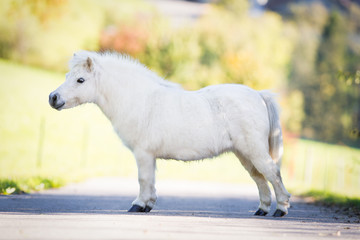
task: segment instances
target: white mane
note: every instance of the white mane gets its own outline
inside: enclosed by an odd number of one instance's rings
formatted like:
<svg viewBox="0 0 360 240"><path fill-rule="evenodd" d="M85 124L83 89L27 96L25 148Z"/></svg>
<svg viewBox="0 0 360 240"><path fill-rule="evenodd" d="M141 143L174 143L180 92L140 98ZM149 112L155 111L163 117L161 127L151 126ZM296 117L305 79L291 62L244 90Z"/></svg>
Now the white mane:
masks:
<svg viewBox="0 0 360 240"><path fill-rule="evenodd" d="M148 76L148 78L146 78L168 87L177 88L182 88L179 84L167 81L159 76L137 60L126 54L122 54L117 52L109 51L103 52L101 53L86 51L83 50L75 53L73 57L69 62L69 67L70 69L74 68L78 66L82 66L86 62L87 58L91 58L95 65L95 72L97 67L103 68L106 65L115 65L115 68L120 68L129 70L130 69Z"/></svg>

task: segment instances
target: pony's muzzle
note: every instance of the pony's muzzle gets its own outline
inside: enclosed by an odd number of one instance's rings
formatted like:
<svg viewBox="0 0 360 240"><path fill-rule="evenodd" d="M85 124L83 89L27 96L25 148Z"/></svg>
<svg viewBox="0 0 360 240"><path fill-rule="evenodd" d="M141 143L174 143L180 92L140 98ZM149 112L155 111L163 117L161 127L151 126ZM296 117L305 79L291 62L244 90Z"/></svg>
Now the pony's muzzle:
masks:
<svg viewBox="0 0 360 240"><path fill-rule="evenodd" d="M63 101L61 101L60 96L58 93L52 92L51 94L50 92L49 98L49 102L50 106L58 110L60 110L65 104L65 102Z"/></svg>

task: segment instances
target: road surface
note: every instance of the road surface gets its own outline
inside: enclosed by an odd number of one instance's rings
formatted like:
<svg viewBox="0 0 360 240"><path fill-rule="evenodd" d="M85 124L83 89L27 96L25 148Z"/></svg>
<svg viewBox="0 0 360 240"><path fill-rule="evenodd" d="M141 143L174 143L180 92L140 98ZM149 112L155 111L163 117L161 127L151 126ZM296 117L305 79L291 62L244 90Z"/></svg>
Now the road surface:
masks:
<svg viewBox="0 0 360 240"><path fill-rule="evenodd" d="M208 4L204 3L201 3L201 1L196 1L174 0L147 0L148 3L156 7L159 12L164 16L170 19L171 22L174 27L179 27L190 24L194 23L199 17L205 13L207 8L208 8Z"/></svg>
<svg viewBox="0 0 360 240"><path fill-rule="evenodd" d="M0 239L96 239L269 239L360 239L360 224L349 217L337 214L328 209L306 204L297 199L292 199L292 206L288 215L282 218L274 218L270 216L262 217L252 216L258 205L257 191L255 186L245 186L215 183L204 183L180 181L158 181L157 186L159 198L156 206L151 213L126 213L137 193L138 186L135 179L109 178L90 179L84 183L72 184L62 188L30 194L6 196L0 196ZM276 210L274 205L272 211Z"/></svg>

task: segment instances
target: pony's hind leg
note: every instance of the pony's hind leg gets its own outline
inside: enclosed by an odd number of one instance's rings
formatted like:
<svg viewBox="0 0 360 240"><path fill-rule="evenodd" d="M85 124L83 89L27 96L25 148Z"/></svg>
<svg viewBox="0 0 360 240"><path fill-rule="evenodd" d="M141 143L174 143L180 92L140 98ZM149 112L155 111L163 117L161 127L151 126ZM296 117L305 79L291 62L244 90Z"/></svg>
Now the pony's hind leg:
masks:
<svg viewBox="0 0 360 240"><path fill-rule="evenodd" d="M269 154L265 154L262 156L258 155L256 158L252 158L251 161L258 172L262 174L265 178L267 180L271 183L274 189L275 194L277 202L277 209L273 216L278 217L283 216L288 213L288 207L290 206L289 201L290 195L284 186L282 180L279 167L275 164L273 160Z"/></svg>
<svg viewBox="0 0 360 240"><path fill-rule="evenodd" d="M265 216L270 211L271 201L271 192L268 184L267 181L261 173L255 168L253 164L238 152L235 152L236 157L237 156L241 163L244 167L249 173L252 178L255 182L258 188L260 201L259 208L255 213L254 215Z"/></svg>

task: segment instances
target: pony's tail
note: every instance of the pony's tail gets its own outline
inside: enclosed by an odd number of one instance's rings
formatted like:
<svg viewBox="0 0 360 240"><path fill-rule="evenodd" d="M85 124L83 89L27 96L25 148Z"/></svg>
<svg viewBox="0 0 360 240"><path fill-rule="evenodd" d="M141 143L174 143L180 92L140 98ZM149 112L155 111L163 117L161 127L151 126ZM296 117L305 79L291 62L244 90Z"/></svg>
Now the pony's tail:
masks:
<svg viewBox="0 0 360 240"><path fill-rule="evenodd" d="M274 94L269 91L265 90L259 92L264 101L266 105L268 113L268 117L270 125L269 138L268 137L269 145L269 152L274 162L280 167L281 163L281 159L283 154L283 140L282 133L279 116L279 108L274 98Z"/></svg>

